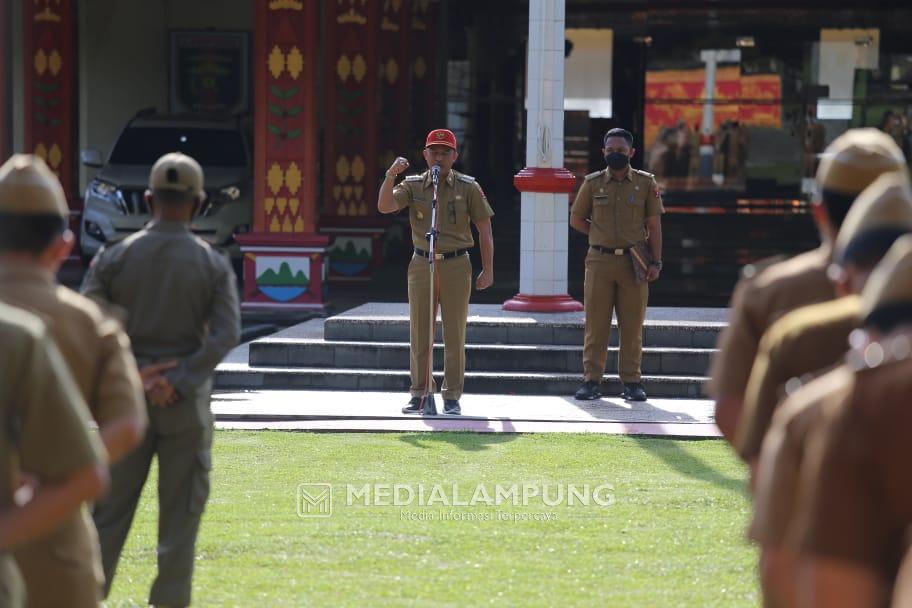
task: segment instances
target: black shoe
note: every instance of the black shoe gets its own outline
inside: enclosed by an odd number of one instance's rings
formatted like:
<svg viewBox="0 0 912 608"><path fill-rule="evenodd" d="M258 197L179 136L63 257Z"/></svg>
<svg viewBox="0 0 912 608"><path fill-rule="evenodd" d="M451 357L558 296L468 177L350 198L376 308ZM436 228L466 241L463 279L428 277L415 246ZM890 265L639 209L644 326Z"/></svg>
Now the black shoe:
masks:
<svg viewBox="0 0 912 608"><path fill-rule="evenodd" d="M600 386L598 382L594 381L586 381L576 392L574 396L576 400L592 400L600 398L601 396Z"/></svg>
<svg viewBox="0 0 912 608"><path fill-rule="evenodd" d="M641 383L624 383L624 390L621 396L626 400L631 401L646 401L647 396L643 386Z"/></svg>
<svg viewBox="0 0 912 608"><path fill-rule="evenodd" d="M402 414L438 415L437 414L433 393L427 396L423 411L421 409L423 397L414 397L410 399L407 406L402 408Z"/></svg>
<svg viewBox="0 0 912 608"><path fill-rule="evenodd" d="M461 410L460 405L458 400L452 399L444 399L444 413L448 415L461 415Z"/></svg>
<svg viewBox="0 0 912 608"><path fill-rule="evenodd" d="M412 397L408 403L408 405L402 408L402 414L419 414L420 412L421 397Z"/></svg>

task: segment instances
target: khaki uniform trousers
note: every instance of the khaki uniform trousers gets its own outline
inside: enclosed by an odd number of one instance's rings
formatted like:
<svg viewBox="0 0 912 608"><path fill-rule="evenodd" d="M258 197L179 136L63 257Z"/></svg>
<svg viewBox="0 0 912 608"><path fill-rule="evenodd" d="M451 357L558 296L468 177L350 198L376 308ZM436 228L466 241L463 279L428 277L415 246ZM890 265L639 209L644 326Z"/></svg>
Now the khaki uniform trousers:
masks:
<svg viewBox="0 0 912 608"><path fill-rule="evenodd" d="M619 373L622 383L639 383L641 376L642 342L642 330L648 298L648 283L637 283L629 255L606 254L590 248L586 257L584 287L585 327L583 362L585 380L600 382L605 371L613 312L617 316L619 332Z"/></svg>
<svg viewBox="0 0 912 608"><path fill-rule="evenodd" d="M109 594L117 565L154 457L158 458L158 496L159 516L157 554L158 571L150 592L149 604L175 606L190 606L195 546L202 516L209 495L213 420L209 407L212 381L208 381L194 393L165 408L149 406L149 427L143 441L137 448L111 467L111 489L108 495L94 506L93 517L99 536L105 580L104 596Z"/></svg>
<svg viewBox="0 0 912 608"><path fill-rule="evenodd" d="M441 393L444 399L459 399L463 393L465 366L465 344L468 304L471 292L472 268L468 254L437 261L435 268L440 284L439 301L443 327L444 353L444 380ZM408 267L408 293L410 316L410 367L411 383L410 392L413 397L424 395L428 361L429 329L429 306L430 272L428 259L414 255ZM436 383L432 377L430 391L436 391Z"/></svg>

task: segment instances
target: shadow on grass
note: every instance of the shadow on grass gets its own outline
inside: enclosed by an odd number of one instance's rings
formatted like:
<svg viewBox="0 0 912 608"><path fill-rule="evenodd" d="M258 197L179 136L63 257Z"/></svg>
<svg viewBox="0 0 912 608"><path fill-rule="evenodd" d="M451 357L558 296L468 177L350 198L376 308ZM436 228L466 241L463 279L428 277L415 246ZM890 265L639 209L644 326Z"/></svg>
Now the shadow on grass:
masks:
<svg viewBox="0 0 912 608"><path fill-rule="evenodd" d="M475 430L410 433L400 436L400 440L417 448L427 448L436 443L445 442L466 451L478 452L488 449L491 445L507 443L516 439L518 434L508 431L506 427L511 426L508 422L503 425L506 432L479 432Z"/></svg>
<svg viewBox="0 0 912 608"><path fill-rule="evenodd" d="M689 453L683 446L686 440L672 440L632 435L628 436L637 443L640 448L652 454L676 471L685 476L710 483L723 489L748 496L746 480L727 476L714 468L699 458ZM703 441L699 439L690 441Z"/></svg>

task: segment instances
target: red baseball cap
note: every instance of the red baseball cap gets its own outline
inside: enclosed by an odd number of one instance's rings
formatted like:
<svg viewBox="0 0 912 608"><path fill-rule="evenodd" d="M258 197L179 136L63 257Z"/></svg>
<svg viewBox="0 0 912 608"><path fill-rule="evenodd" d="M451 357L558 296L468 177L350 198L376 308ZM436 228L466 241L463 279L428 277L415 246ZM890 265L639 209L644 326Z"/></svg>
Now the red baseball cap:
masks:
<svg viewBox="0 0 912 608"><path fill-rule="evenodd" d="M431 131L430 131L426 139L425 147L429 147L433 145L442 145L447 146L457 151L457 142L456 137L452 131L445 129L436 129Z"/></svg>

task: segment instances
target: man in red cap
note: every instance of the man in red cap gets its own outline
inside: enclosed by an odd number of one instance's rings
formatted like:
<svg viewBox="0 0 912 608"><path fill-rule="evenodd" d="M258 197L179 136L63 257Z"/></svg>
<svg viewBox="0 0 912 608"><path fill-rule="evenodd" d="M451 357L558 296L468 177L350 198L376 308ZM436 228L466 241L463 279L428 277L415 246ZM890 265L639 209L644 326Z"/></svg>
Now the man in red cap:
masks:
<svg viewBox="0 0 912 608"><path fill-rule="evenodd" d="M430 347L430 270L428 260L428 234L432 228L433 178L436 168L438 177L437 232L435 247L435 300L441 308L445 354L443 387L444 413L454 415L461 414L459 400L463 391L465 366L465 334L472 275L469 251L475 244L470 225L474 223L478 231L483 269L475 281L476 289L483 290L493 284L493 241L491 219L493 212L480 186L473 177L451 170L458 157L456 137L450 130L436 128L428 134L423 155L429 169L422 174L409 176L395 186L396 177L408 168L409 162L398 156L387 171L378 195L378 210L382 213L394 213L408 207L414 251L408 270L408 292L410 315L410 347L411 399L402 412L409 414L421 413L421 399L426 392L432 395L436 388L432 376L427 387ZM423 413L436 414L432 399L428 400Z"/></svg>

